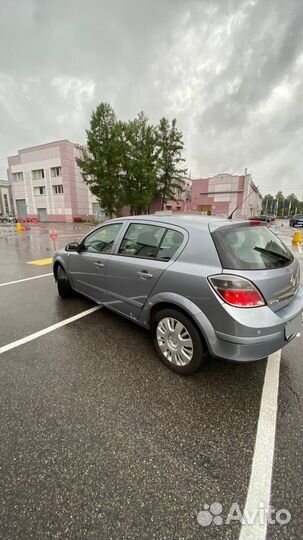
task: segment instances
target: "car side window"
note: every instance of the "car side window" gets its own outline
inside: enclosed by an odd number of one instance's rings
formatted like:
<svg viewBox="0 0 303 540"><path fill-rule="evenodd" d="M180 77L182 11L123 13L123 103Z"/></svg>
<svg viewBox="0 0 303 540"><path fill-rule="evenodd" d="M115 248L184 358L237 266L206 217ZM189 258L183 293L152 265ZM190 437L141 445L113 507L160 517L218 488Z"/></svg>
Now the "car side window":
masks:
<svg viewBox="0 0 303 540"><path fill-rule="evenodd" d="M159 226L137 223L139 224L131 224L128 228L122 240L119 250L119 254L136 257L147 258L152 258L167 261L173 256L183 241L183 235L176 231Z"/></svg>
<svg viewBox="0 0 303 540"><path fill-rule="evenodd" d="M136 223L129 226L124 236L119 249L119 254L137 257L148 258L156 258L161 241L165 233L165 228L163 227L140 223Z"/></svg>
<svg viewBox="0 0 303 540"><path fill-rule="evenodd" d="M87 252L96 253L111 253L112 251L113 245L122 226L122 223L115 223L113 224L105 225L87 237L84 241L82 245L82 250Z"/></svg>
<svg viewBox="0 0 303 540"><path fill-rule="evenodd" d="M174 255L183 242L184 237L182 233L175 231L171 229L167 229L159 250L157 258L162 260L169 261Z"/></svg>

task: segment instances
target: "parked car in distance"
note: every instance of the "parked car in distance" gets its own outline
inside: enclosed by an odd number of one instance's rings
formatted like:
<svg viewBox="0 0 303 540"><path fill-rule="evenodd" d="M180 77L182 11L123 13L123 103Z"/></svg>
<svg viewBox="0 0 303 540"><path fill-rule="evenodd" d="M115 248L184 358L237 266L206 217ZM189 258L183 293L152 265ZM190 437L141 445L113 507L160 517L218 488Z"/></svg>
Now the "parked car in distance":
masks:
<svg viewBox="0 0 303 540"><path fill-rule="evenodd" d="M289 221L289 226L291 227L295 227L298 223L299 222L303 219L303 214L297 214L293 216L292 216ZM298 225L301 226L303 225Z"/></svg>
<svg viewBox="0 0 303 540"><path fill-rule="evenodd" d="M267 223L275 220L275 216L267 214L261 214L261 215L249 217L249 220L254 220L258 221L267 222Z"/></svg>
<svg viewBox="0 0 303 540"><path fill-rule="evenodd" d="M302 228L303 226L303 217L302 217L298 219L297 220L294 226L296 228Z"/></svg>
<svg viewBox="0 0 303 540"><path fill-rule="evenodd" d="M259 360L281 348L294 338L302 328L303 292L300 282L300 266L287 246L262 223L193 215L167 216L144 215L114 219L106 222L85 236L80 243L73 242L54 253L53 270L59 294L63 298L70 296L76 291L150 330L157 353L164 363L178 373L189 374L196 371L209 353L215 357L240 362Z"/></svg>
<svg viewBox="0 0 303 540"><path fill-rule="evenodd" d="M8 224L12 223L16 223L16 218L14 216L10 215L1 215L0 218L0 222Z"/></svg>

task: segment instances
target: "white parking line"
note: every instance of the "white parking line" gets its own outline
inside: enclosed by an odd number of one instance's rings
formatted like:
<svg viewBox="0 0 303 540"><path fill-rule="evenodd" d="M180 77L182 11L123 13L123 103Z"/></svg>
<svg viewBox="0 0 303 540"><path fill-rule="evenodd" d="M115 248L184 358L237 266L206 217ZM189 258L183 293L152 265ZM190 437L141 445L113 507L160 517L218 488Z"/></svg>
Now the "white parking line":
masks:
<svg viewBox="0 0 303 540"><path fill-rule="evenodd" d="M0 354L1 354L36 339L66 325L71 323L92 313L101 308L103 306L96 306L91 308L76 315L61 321L51 326L45 328L41 330L30 335L13 342L4 346L0 347Z"/></svg>
<svg viewBox="0 0 303 540"><path fill-rule="evenodd" d="M52 273L46 273L48 274L44 274L22 279L8 282L2 283L1 282L0 287L6 286L9 285L16 284L22 282L24 282L40 278L44 277L51 276L54 274Z"/></svg>
<svg viewBox="0 0 303 540"><path fill-rule="evenodd" d="M268 509L270 502L272 473L275 441L276 422L278 403L279 374L281 355L281 350L272 354L268 358L263 387L257 430L250 480L244 513L244 516L253 516L256 511L257 516L252 525L247 523L242 524L239 540L265 540L267 529L267 520L258 519L261 513L260 504L264 505L264 512Z"/></svg>

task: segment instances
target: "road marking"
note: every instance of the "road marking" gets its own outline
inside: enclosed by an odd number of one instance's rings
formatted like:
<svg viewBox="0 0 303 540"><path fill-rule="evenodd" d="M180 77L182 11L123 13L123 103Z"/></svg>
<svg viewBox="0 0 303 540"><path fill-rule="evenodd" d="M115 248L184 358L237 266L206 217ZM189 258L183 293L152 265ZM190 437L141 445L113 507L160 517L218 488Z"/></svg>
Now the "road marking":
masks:
<svg viewBox="0 0 303 540"><path fill-rule="evenodd" d="M257 515L254 523L251 526L246 523L242 524L240 534L239 540L265 540L267 529L267 523L265 518L265 523L260 523L260 504L264 504L265 513L268 508L270 503L272 473L275 441L276 422L278 403L279 374L281 355L281 350L271 354L268 358L264 381L259 415L251 473L244 513L252 515L257 511Z"/></svg>
<svg viewBox="0 0 303 540"><path fill-rule="evenodd" d="M96 306L91 308L76 315L61 321L32 334L6 345L0 347L0 354L1 354L15 348L34 340L49 333L88 315L100 309L103 306Z"/></svg>
<svg viewBox="0 0 303 540"><path fill-rule="evenodd" d="M46 258L44 259L36 260L27 262L27 264L30 264L40 266L48 265L52 264L52 258Z"/></svg>
<svg viewBox="0 0 303 540"><path fill-rule="evenodd" d="M302 253L302 250L300 245L297 246L300 253Z"/></svg>
<svg viewBox="0 0 303 540"><path fill-rule="evenodd" d="M46 273L48 274L44 274L31 277L8 282L2 283L0 283L0 287L15 284L22 282L24 282L49 276L53 276L53 273Z"/></svg>

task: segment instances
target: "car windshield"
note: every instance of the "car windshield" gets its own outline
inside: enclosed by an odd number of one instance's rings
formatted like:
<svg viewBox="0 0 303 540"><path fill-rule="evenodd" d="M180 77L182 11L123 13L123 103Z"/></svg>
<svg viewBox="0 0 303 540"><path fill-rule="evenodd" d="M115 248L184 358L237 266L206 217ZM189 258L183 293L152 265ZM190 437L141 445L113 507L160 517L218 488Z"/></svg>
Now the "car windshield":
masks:
<svg viewBox="0 0 303 540"><path fill-rule="evenodd" d="M253 270L278 268L289 265L293 260L293 256L290 250L283 244L281 240L272 233L267 227L261 226L240 226L238 227L228 227L220 229L212 233L213 238L223 267L230 269L237 269L241 270L248 269Z"/></svg>

